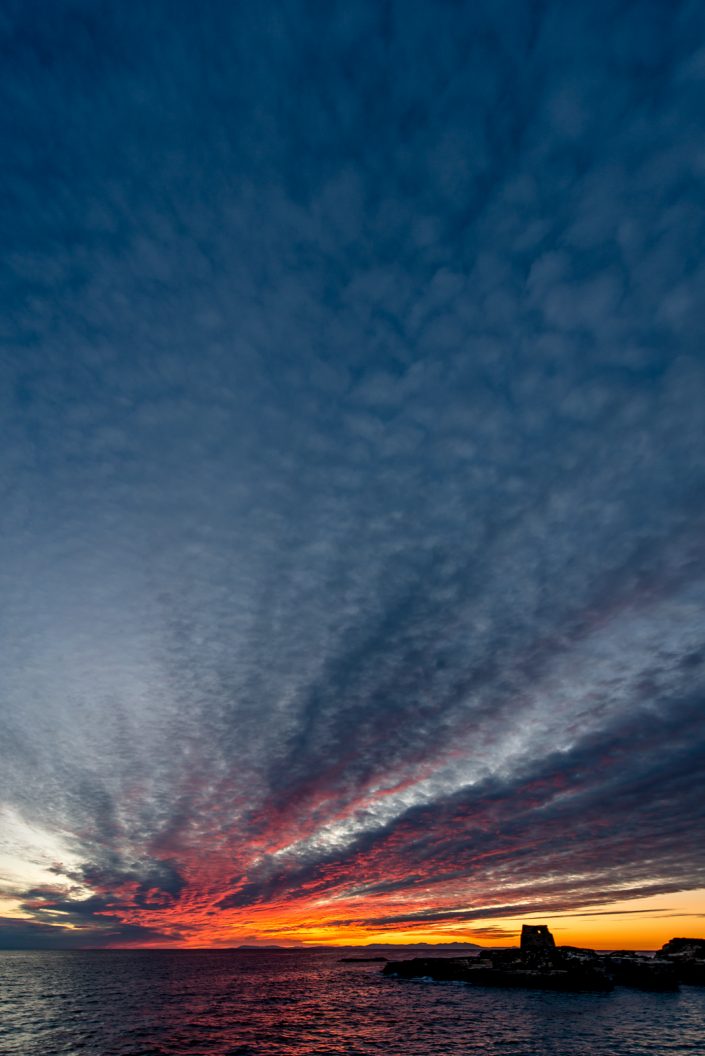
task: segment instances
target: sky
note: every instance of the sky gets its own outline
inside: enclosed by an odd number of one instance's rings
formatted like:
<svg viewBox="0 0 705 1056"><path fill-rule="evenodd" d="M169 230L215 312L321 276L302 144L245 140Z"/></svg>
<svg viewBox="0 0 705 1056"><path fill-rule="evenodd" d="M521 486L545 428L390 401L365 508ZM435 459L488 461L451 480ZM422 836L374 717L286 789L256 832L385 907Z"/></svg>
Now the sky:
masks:
<svg viewBox="0 0 705 1056"><path fill-rule="evenodd" d="M464 2L275 0L265 4L0 0L0 203L3 237L0 392L0 945L8 948L463 941L513 943L523 921L548 922L560 942L653 948L676 934L705 934L705 112L705 10L699 0Z"/></svg>

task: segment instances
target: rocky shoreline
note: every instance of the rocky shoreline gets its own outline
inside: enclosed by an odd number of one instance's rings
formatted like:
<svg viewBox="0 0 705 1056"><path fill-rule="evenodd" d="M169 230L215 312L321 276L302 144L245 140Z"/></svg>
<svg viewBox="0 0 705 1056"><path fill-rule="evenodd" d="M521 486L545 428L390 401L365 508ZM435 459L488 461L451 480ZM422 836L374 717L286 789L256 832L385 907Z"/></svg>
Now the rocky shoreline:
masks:
<svg viewBox="0 0 705 1056"><path fill-rule="evenodd" d="M673 938L653 957L631 951L602 952L570 946L557 946L547 925L523 925L519 948L484 950L477 955L460 957L419 957L398 961L388 961L382 974L400 978L429 978L433 980L460 981L474 986L520 988L564 991L607 992L618 986L626 986L649 991L677 991L680 985L705 985L705 939Z"/></svg>

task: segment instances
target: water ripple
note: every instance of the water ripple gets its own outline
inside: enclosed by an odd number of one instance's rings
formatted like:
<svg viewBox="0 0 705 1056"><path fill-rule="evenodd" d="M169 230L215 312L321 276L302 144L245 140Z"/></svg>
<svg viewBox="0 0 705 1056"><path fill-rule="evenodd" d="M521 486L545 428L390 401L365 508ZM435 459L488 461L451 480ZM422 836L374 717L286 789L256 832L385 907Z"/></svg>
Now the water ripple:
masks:
<svg viewBox="0 0 705 1056"><path fill-rule="evenodd" d="M94 951L90 952L0 952L0 1052L5 1056L286 1056L485 1056L701 1056L705 1051L705 989L684 988L677 994L647 994L619 988L608 994L568 994L471 989L461 985L400 981L381 976L380 964L343 965L335 953L313 951Z"/></svg>

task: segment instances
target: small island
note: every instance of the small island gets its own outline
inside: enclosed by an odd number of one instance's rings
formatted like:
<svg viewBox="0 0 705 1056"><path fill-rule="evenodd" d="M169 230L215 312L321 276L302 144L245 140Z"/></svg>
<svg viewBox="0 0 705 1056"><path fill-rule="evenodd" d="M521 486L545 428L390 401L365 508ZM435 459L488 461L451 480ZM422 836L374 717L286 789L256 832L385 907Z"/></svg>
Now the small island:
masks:
<svg viewBox="0 0 705 1056"><path fill-rule="evenodd" d="M540 989L545 990L599 992L611 991L615 986L627 986L650 991L676 991L680 985L705 985L705 938L673 938L654 956L632 951L601 952L570 946L557 946L547 925L523 925L520 946L507 949L487 949L474 956L456 957L420 957L388 962L382 971L385 975L402 978L428 978L434 980L461 981L472 986Z"/></svg>

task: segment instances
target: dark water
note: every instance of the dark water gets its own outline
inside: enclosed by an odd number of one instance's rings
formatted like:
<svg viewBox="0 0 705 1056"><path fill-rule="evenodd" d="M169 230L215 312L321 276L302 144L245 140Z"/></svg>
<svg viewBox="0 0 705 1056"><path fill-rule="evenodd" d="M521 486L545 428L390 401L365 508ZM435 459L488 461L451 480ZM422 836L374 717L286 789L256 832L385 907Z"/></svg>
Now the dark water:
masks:
<svg viewBox="0 0 705 1056"><path fill-rule="evenodd" d="M176 1056L247 1056L275 1054L380 1054L410 1056L658 1056L705 1053L705 989L685 988L678 994L645 994L620 988L611 994L581 995L470 989L460 984L398 981L382 977L379 964L342 965L331 952L107 951L98 952L0 952L0 1053L4 1056Z"/></svg>

